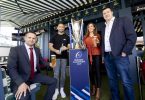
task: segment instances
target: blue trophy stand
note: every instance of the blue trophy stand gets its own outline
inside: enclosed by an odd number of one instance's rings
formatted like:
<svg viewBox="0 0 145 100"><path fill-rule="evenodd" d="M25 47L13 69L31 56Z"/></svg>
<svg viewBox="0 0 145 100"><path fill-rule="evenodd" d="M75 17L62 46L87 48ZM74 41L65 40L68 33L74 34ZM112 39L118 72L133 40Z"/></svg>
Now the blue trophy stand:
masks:
<svg viewBox="0 0 145 100"><path fill-rule="evenodd" d="M90 88L89 73L89 66L88 53L87 49L70 49L69 57L70 67L70 91L71 97L70 95L70 100L90 100Z"/></svg>

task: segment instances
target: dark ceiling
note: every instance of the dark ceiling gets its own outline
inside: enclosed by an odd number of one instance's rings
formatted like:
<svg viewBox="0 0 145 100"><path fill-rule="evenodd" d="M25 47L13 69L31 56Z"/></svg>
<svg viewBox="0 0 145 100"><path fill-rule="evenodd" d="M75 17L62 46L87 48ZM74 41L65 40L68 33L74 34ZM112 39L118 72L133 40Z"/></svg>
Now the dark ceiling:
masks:
<svg viewBox="0 0 145 100"><path fill-rule="evenodd" d="M60 15L65 13L69 13L74 10L84 9L85 8L90 7L97 4L102 2L105 1L109 1L107 0L0 0L0 19L1 21L5 21L10 22L16 25L17 26L21 26L29 24L38 20L42 20L48 18L46 19L52 18L57 15Z"/></svg>
<svg viewBox="0 0 145 100"><path fill-rule="evenodd" d="M55 18L69 14L70 14L77 11L82 10L89 8L93 6L99 5L107 2L114 1L121 1L119 0L0 0L0 22L8 22L14 24L12 25L16 27L23 26L33 24L33 23L41 21L48 21ZM128 0L124 0L127 4L127 1L130 3L128 4L134 5L137 3L144 2L144 0Z"/></svg>

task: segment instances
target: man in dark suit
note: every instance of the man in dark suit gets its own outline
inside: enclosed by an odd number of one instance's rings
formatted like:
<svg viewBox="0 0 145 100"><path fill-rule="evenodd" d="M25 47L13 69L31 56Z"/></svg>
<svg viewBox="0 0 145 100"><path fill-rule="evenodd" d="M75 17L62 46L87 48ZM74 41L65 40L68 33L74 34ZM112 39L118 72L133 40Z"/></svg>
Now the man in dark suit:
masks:
<svg viewBox="0 0 145 100"><path fill-rule="evenodd" d="M10 50L10 52L8 60L8 64L7 64L9 75L11 78L11 88L13 92L14 93L17 100L30 100L30 87L29 89L30 84L35 83L40 83L44 84L48 86L47 89L44 99L45 100L52 100L52 97L55 91L55 89L57 81L55 78L52 78L48 76L44 75L40 73L40 69L39 64L43 64L44 66L49 67L49 64L43 61L42 56L41 58L40 50L33 45L37 42L37 37L35 33L33 32L29 32L27 33L26 33L24 38L25 42L24 45L19 46L15 47L12 47ZM56 65L52 66L50 62L50 66L53 67Z"/></svg>
<svg viewBox="0 0 145 100"><path fill-rule="evenodd" d="M109 8L106 8L102 10L103 16L106 22L105 21L106 26L102 32L102 53L103 51L105 65L109 79L109 81L111 92L112 100L120 100L119 94L118 83L118 74L119 74L121 79L124 90L124 96L125 100L135 100L134 94L133 83L130 76L129 69L129 59L128 55L132 53L132 50L135 45L137 36L134 30L134 27L131 21L126 17L119 18L115 18L113 15L113 11Z"/></svg>

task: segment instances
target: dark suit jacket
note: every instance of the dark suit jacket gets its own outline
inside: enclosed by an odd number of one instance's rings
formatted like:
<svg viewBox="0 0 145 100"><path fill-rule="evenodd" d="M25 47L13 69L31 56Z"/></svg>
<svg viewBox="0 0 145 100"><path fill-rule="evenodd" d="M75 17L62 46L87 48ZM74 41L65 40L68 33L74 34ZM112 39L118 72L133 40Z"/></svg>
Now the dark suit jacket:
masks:
<svg viewBox="0 0 145 100"><path fill-rule="evenodd" d="M112 28L109 41L110 41L111 48L113 56L120 56L122 52L124 52L128 55L132 53L132 50L136 42L137 37L136 33L134 29L133 23L126 17L121 17L123 18L115 18ZM102 50L104 54L105 50L104 52L105 49L104 41L105 33L105 25L104 28L102 32Z"/></svg>
<svg viewBox="0 0 145 100"><path fill-rule="evenodd" d="M12 89L14 88L16 89L21 83L26 82L28 81L30 76L31 70L29 58L25 45L20 45L22 46L12 47L10 50L8 61L7 67L8 69L9 75L11 78L12 79L11 82ZM34 47L36 53L36 57L37 61L36 67L38 74L40 71L39 63L40 64L45 64L43 65L48 67L49 65L49 64L44 62L41 56L40 51L38 48Z"/></svg>

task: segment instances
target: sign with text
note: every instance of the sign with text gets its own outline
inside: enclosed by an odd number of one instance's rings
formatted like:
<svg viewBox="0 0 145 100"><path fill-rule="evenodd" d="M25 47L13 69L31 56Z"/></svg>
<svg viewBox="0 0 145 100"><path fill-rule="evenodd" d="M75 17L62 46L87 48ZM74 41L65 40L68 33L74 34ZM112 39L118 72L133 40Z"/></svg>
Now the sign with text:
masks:
<svg viewBox="0 0 145 100"><path fill-rule="evenodd" d="M88 53L87 49L71 49L70 52L69 56L70 58L69 57L70 69L70 84L71 98L70 96L71 100L90 100L90 89L89 74L89 66L88 57Z"/></svg>

